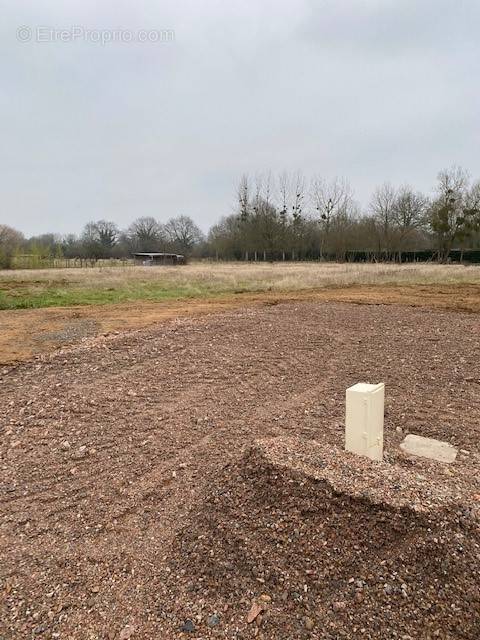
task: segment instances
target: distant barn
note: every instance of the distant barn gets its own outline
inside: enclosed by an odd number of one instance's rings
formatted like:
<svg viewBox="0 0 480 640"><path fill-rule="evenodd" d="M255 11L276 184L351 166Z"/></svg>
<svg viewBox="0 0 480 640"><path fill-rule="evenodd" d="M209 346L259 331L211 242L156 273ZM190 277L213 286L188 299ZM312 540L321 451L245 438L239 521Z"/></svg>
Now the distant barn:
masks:
<svg viewBox="0 0 480 640"><path fill-rule="evenodd" d="M185 256L179 254L159 252L142 252L133 254L135 264L138 265L148 266L165 265L180 265L186 263Z"/></svg>

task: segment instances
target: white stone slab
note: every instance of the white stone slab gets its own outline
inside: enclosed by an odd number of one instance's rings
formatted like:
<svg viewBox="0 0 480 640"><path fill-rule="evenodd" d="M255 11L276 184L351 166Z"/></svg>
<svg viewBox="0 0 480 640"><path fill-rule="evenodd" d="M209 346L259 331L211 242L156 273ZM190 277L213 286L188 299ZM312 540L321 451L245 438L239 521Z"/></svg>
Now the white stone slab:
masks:
<svg viewBox="0 0 480 640"><path fill-rule="evenodd" d="M446 463L450 463L455 461L457 453L457 449L452 445L446 442L441 441L412 434L408 434L399 447L406 453L413 455L427 458Z"/></svg>

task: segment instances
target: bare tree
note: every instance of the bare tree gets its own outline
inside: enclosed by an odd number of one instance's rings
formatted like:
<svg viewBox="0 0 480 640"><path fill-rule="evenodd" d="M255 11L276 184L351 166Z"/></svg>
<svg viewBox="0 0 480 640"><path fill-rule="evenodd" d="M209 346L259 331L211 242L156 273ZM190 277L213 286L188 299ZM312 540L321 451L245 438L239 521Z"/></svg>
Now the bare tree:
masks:
<svg viewBox="0 0 480 640"><path fill-rule="evenodd" d="M161 225L152 217L140 217L131 224L127 231L127 235L131 243L137 251L154 251L159 250L164 242L164 235Z"/></svg>
<svg viewBox="0 0 480 640"><path fill-rule="evenodd" d="M263 197L264 185L264 176L258 172L255 177L255 191L253 199L253 204L252 208L255 215L259 213L265 202Z"/></svg>
<svg viewBox="0 0 480 640"><path fill-rule="evenodd" d="M288 213L289 198L290 190L290 181L288 173L284 171L280 175L278 179L278 190L279 200L278 202L280 214L286 224Z"/></svg>
<svg viewBox="0 0 480 640"><path fill-rule="evenodd" d="M472 230L472 219L476 218L475 209L470 208L468 203L469 183L469 177L466 171L459 167L455 166L450 169L443 170L438 174L437 197L432 204L429 214L429 223L436 237L439 258L443 263L447 260L456 240L464 241Z"/></svg>
<svg viewBox="0 0 480 640"><path fill-rule="evenodd" d="M7 225L0 224L0 248L6 253L12 253L24 242L25 238L21 232Z"/></svg>
<svg viewBox="0 0 480 640"><path fill-rule="evenodd" d="M0 223L0 268L7 268L11 267L12 262L12 257L16 250L24 243L25 239L22 233L11 227Z"/></svg>
<svg viewBox="0 0 480 640"><path fill-rule="evenodd" d="M253 201L253 207L263 205L266 203L268 205L273 204L275 186L273 177L271 171L268 171L264 173L258 173L255 175Z"/></svg>
<svg viewBox="0 0 480 640"><path fill-rule="evenodd" d="M250 189L248 176L244 174L241 179L238 189L238 200L240 216L243 221L246 221L248 217L250 208Z"/></svg>
<svg viewBox="0 0 480 640"><path fill-rule="evenodd" d="M289 224L288 208L290 188L290 181L287 172L280 173L278 180L278 208L279 212L280 228L282 259L285 260L286 254L286 249L293 249L293 247L288 247L289 235L288 222Z"/></svg>
<svg viewBox="0 0 480 640"><path fill-rule="evenodd" d="M250 185L248 176L245 173L241 178L237 193L239 210L240 234L240 241L246 262L249 258L249 220L251 212L251 202Z"/></svg>
<svg viewBox="0 0 480 640"><path fill-rule="evenodd" d="M204 238L202 233L198 226L193 221L190 217L182 215L175 218L171 218L165 225L164 229L168 239L173 246L180 251L186 254L190 254L196 244L200 243Z"/></svg>
<svg viewBox="0 0 480 640"><path fill-rule="evenodd" d="M398 192L393 205L392 216L392 221L397 238L395 242L396 250L400 253L405 247L406 242L413 236L416 231L424 226L426 222L426 216L428 208L428 200L423 194L416 192L408 186L402 186Z"/></svg>
<svg viewBox="0 0 480 640"><path fill-rule="evenodd" d="M254 210L254 216L252 220L252 228L255 238L255 251L261 251L263 254L263 260L267 260L267 254L271 260L274 253L278 250L282 232L281 220L275 207L261 197L256 202Z"/></svg>
<svg viewBox="0 0 480 640"><path fill-rule="evenodd" d="M312 183L312 197L319 219L322 230L322 235L320 253L322 258L326 248L328 248L328 243L332 222L335 217L348 215L353 203L353 194L350 186L347 180L343 178L335 178L329 182L321 178L315 178Z"/></svg>
<svg viewBox="0 0 480 640"><path fill-rule="evenodd" d="M292 213L293 219L300 219L304 213L305 197L305 180L303 175L299 172L297 173L292 181L293 191L293 198Z"/></svg>
<svg viewBox="0 0 480 640"><path fill-rule="evenodd" d="M83 232L84 243L98 246L104 254L110 250L117 244L119 236L119 230L117 226L114 222L103 220L99 220L99 221L87 223Z"/></svg>
<svg viewBox="0 0 480 640"><path fill-rule="evenodd" d="M112 252L118 241L120 236L119 230L115 223L104 220L87 223L84 228L81 239L81 251L84 257L94 260L101 258L107 258L112 256Z"/></svg>
<svg viewBox="0 0 480 640"><path fill-rule="evenodd" d="M478 247L478 235L480 231L480 180L473 184L466 192L463 213L463 224L459 239L461 243L461 247L462 253L461 258L462 260L466 242L471 242L476 238Z"/></svg>
<svg viewBox="0 0 480 640"><path fill-rule="evenodd" d="M303 224L305 200L305 194L306 190L305 185L305 178L299 171L294 177L291 182L293 189L292 220L291 228L292 244L292 259L295 259L299 254L301 242L301 235L303 231Z"/></svg>
<svg viewBox="0 0 480 640"><path fill-rule="evenodd" d="M261 196L264 202L268 205L273 204L275 193L275 185L273 177L271 171L265 172L265 174L261 176Z"/></svg>
<svg viewBox="0 0 480 640"><path fill-rule="evenodd" d="M449 169L445 169L439 172L437 184L437 193L443 204L447 204L451 199L452 194L459 205L463 204L465 198L469 187L470 179L468 172L458 166L454 166Z"/></svg>
<svg viewBox="0 0 480 640"><path fill-rule="evenodd" d="M379 249L391 253L393 249L394 215L395 204L397 197L397 193L394 187L390 183L385 183L374 191L370 204L370 211L377 224L378 234Z"/></svg>

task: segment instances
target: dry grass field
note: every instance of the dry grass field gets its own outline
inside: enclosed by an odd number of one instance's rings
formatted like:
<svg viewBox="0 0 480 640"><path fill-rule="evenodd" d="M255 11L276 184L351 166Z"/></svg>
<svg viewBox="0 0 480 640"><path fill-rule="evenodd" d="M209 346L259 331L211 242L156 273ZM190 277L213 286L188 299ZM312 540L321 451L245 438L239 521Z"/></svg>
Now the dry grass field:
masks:
<svg viewBox="0 0 480 640"><path fill-rule="evenodd" d="M475 266L426 264L420 263L400 265L390 264L302 263L194 263L180 267L131 267L0 271L0 308L26 308L104 303L142 300L162 300L168 298L195 298L240 293L273 291L278 292L288 292L312 289L358 285L420 285L480 284L480 268Z"/></svg>

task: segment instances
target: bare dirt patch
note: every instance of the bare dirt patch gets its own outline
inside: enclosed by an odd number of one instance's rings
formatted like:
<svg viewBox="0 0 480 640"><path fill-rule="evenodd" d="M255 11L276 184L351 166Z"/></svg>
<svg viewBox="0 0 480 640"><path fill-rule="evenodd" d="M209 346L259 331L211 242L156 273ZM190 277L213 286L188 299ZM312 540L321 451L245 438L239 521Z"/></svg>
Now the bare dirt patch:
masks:
<svg viewBox="0 0 480 640"><path fill-rule="evenodd" d="M347 638L357 633L366 638L416 637L478 638L478 533L480 402L479 320L476 314L400 306L293 301L277 304L273 298L260 306L230 310L200 318L181 318L140 330L93 338L31 361L0 368L0 509L1 599L0 637L171 639L184 637ZM359 381L386 382L386 458L381 475L392 475L388 482L365 486L363 499L346 479L330 508L325 548L307 533L319 530L321 508L313 501L314 465L349 466L342 450L345 387ZM406 457L398 446L408 432L449 441L461 450L455 463L447 466ZM259 439L272 441L254 463L243 455ZM433 527L418 526L409 514L416 504ZM285 531L275 531L277 509L285 509ZM372 543L365 557L355 553L361 548L370 527ZM371 614L356 619L350 609L363 603ZM247 615L258 600L263 613L249 624ZM381 511L362 509L362 500L379 500ZM374 554L374 542L382 545L382 526L388 533L388 545ZM411 505L404 520L396 522L402 501ZM296 438L291 462L285 450L291 437ZM218 567L221 585L210 582ZM342 538L348 521L352 522L349 537ZM442 553L449 566L439 564Z"/></svg>
<svg viewBox="0 0 480 640"><path fill-rule="evenodd" d="M208 299L174 300L153 303L144 301L130 303L60 308L49 308L25 310L0 311L0 364L24 360L60 347L77 342L84 338L119 331L147 327L158 322L182 317L197 316L248 306L262 306L297 300L353 302L359 304L398 304L454 310L460 310L480 313L480 285L472 284L440 285L356 285L288 292L276 291L253 293L241 293Z"/></svg>

